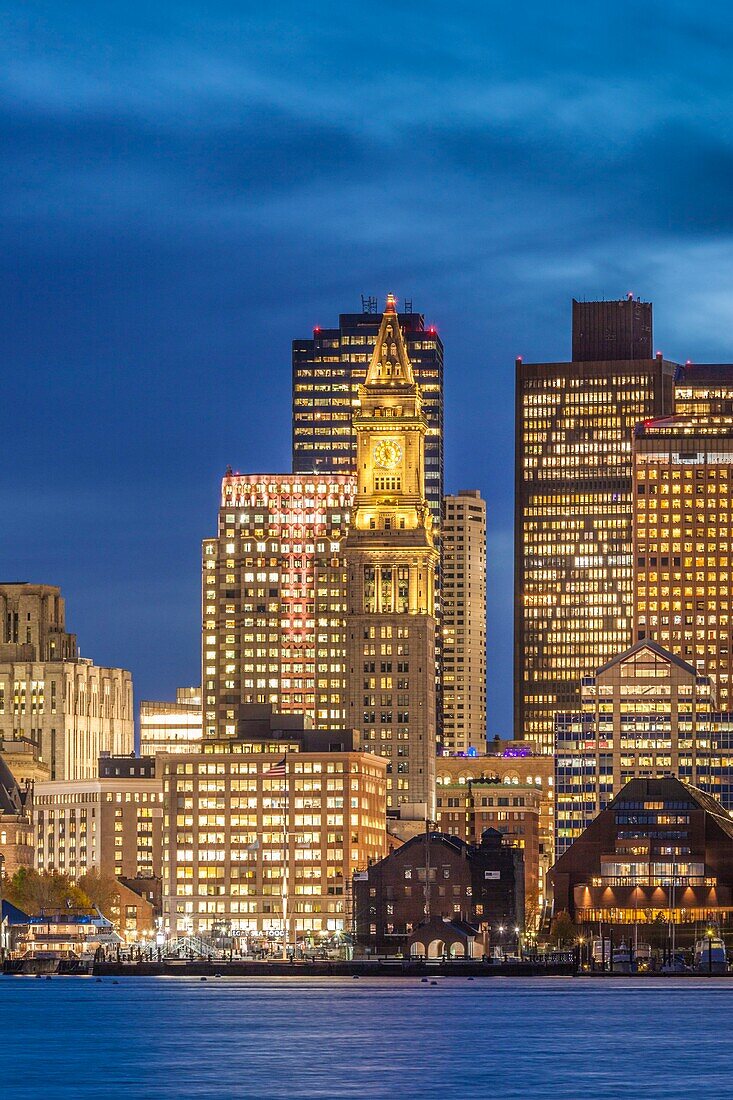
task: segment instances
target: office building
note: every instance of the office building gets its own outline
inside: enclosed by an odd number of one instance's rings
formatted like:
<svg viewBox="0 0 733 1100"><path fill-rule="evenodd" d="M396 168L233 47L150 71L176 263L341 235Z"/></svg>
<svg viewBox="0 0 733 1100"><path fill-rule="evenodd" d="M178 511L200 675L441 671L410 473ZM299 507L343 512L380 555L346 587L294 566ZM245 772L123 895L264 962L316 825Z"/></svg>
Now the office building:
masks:
<svg viewBox="0 0 733 1100"><path fill-rule="evenodd" d="M699 421L717 417L733 417L733 364L698 364L689 362L676 368L674 379L674 415L691 416Z"/></svg>
<svg viewBox="0 0 733 1100"><path fill-rule="evenodd" d="M424 445L427 428L421 396L406 349L393 297L389 295L364 385L359 388L359 414L352 420L357 439L357 492L343 552L347 575L347 725L359 729L364 748L388 760L388 807L423 820L434 818L435 802L436 713L435 616L434 588L438 554L432 535L432 514L426 499L424 481Z"/></svg>
<svg viewBox="0 0 733 1100"><path fill-rule="evenodd" d="M37 784L35 788L34 813L36 833L36 864L39 871L55 870L77 879L92 870L114 878L143 879L160 878L162 863L163 783L155 774L155 759L130 756L110 757L100 758L98 778L72 781L58 780Z"/></svg>
<svg viewBox="0 0 733 1100"><path fill-rule="evenodd" d="M521 850L524 864L524 897L528 911L525 915L527 925L534 927L540 914L539 901L539 819L541 795L538 789L526 785L506 787L493 777L484 777L438 787L436 802L436 823L440 832L460 838L470 844L478 844L486 829L492 829L501 835L504 843Z"/></svg>
<svg viewBox="0 0 733 1100"><path fill-rule="evenodd" d="M435 956L467 954L465 939L483 939L485 952L490 940L500 942L500 930L524 930L523 864L522 851L506 844L498 832L488 828L476 844L469 844L455 836L433 833L415 837L356 876L354 882L355 933L358 945L371 953ZM464 926L464 937L450 935L455 946L452 952L444 934L451 931L444 925L457 923Z"/></svg>
<svg viewBox="0 0 733 1100"><path fill-rule="evenodd" d="M632 433L637 422L671 412L673 365L660 355L650 359L648 342L631 335L630 307L621 302L613 312L607 303L585 303L574 314L573 348L585 357L566 363L516 363L515 668L515 739L531 741L541 752L553 752L555 712L577 708L580 679L629 646L632 638ZM623 358L636 349L645 352L640 359ZM584 358L602 351L610 356L603 359ZM591 325L595 309L599 325Z"/></svg>
<svg viewBox="0 0 733 1100"><path fill-rule="evenodd" d="M634 437L634 534L635 638L652 638L714 680L718 708L724 711L733 708L733 647L731 643L731 602L733 595L733 418L713 412L648 420L637 426Z"/></svg>
<svg viewBox="0 0 733 1100"><path fill-rule="evenodd" d="M161 752L180 752L198 748L202 737L202 714L201 689L194 687L177 688L175 702L142 700L140 704L140 754L144 757L152 757Z"/></svg>
<svg viewBox="0 0 733 1100"><path fill-rule="evenodd" d="M72 781L96 776L98 756L105 751L120 755L134 751L134 721L131 674L125 670L95 666L91 659L79 657L75 635L65 632L65 604L58 587L14 582L0 585L0 740L3 752L18 754L25 751L18 742L36 745L36 761L48 767L51 779Z"/></svg>
<svg viewBox="0 0 733 1100"><path fill-rule="evenodd" d="M572 361L577 362L596 362L650 360L652 356L652 304L638 299L629 294L625 299L606 301L578 301L574 299L572 303Z"/></svg>
<svg viewBox="0 0 733 1100"><path fill-rule="evenodd" d="M242 946L252 947L253 942L289 943L335 937L351 928L351 883L354 872L384 855L386 844L385 789L386 765L382 760L360 750L352 730L320 731L307 729L302 716L274 714L270 705L242 706L237 736L203 740L200 752L162 756L166 800L164 872L164 905L169 933L207 934L223 929Z"/></svg>
<svg viewBox="0 0 733 1100"><path fill-rule="evenodd" d="M470 843L477 843L484 828L492 827L504 835L507 841L525 851L525 927L535 929L547 906L546 874L554 860L554 759L547 755L533 754L528 750L511 746L501 753L476 756L439 756L436 763L437 820L442 831L453 833Z"/></svg>
<svg viewBox="0 0 733 1100"><path fill-rule="evenodd" d="M339 729L345 725L345 650L346 578L342 550L354 498L355 479L347 475L236 475L228 472L222 483L217 537L203 543L203 592L202 673L205 737L235 736L238 706L268 702L281 714L304 714L315 727Z"/></svg>
<svg viewBox="0 0 733 1100"><path fill-rule="evenodd" d="M711 922L723 932L730 930L733 916L733 820L713 797L675 778L631 779L560 857L550 873L555 897L555 912L567 911L576 924L587 927L589 934L596 934L600 924L616 943L637 937L658 948L668 942L671 925L675 926L677 946L690 945Z"/></svg>
<svg viewBox="0 0 733 1100"><path fill-rule="evenodd" d="M486 752L486 505L477 490L463 490L444 498L442 532L442 580L441 591L442 613L442 741L446 752Z"/></svg>
<svg viewBox="0 0 733 1100"><path fill-rule="evenodd" d="M733 715L717 710L711 680L688 663L651 640L640 641L582 681L580 710L557 715L556 766L555 786L558 858L631 779L673 775L714 796L728 810L733 810Z"/></svg>
<svg viewBox="0 0 733 1100"><path fill-rule="evenodd" d="M376 310L376 300L370 300L366 311L354 314L340 314L338 328L314 328L312 339L293 340L293 470L300 474L311 473L322 475L356 473L357 447L353 417L359 411L359 388L364 383L380 330L381 319ZM425 494L433 512L436 532L440 525L443 490L443 344L434 326L425 327L425 318L406 303L406 311L398 314L398 322L423 400L423 411L427 421L424 452Z"/></svg>
<svg viewBox="0 0 733 1100"><path fill-rule="evenodd" d="M2 757L0 757L0 880L4 877L10 878L20 869L33 867L34 858L33 805L33 785L28 783L21 786L11 772ZM2 895L2 886L0 882L0 898Z"/></svg>

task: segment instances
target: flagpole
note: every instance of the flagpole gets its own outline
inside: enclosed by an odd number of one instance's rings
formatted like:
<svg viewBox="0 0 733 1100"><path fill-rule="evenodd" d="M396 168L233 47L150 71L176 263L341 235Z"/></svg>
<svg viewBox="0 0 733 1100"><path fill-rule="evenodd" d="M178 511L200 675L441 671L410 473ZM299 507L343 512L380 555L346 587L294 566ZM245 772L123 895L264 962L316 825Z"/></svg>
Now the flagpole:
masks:
<svg viewBox="0 0 733 1100"><path fill-rule="evenodd" d="M284 859L283 863L282 896L283 938L283 960L286 961L288 956L289 926L288 899L289 883L289 831L288 827L289 805L289 794L287 760L287 751L285 757L285 777L283 827L283 849Z"/></svg>

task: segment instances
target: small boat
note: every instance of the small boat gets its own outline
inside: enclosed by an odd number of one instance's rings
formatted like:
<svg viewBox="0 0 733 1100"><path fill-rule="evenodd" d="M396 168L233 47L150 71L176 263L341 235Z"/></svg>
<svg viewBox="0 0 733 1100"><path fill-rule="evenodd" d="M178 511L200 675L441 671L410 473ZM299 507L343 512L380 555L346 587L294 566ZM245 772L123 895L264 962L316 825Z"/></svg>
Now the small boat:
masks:
<svg viewBox="0 0 733 1100"><path fill-rule="evenodd" d="M695 943L694 960L694 970L699 973L712 973L716 974L727 973L728 965L724 942L718 934L706 936Z"/></svg>
<svg viewBox="0 0 733 1100"><path fill-rule="evenodd" d="M40 914L29 918L26 934L18 941L15 954L21 965L22 973L57 972L62 967L72 963L92 965L98 947L115 946L122 943L121 937L115 932L112 924L96 907L92 909L73 909L49 912L42 910Z"/></svg>

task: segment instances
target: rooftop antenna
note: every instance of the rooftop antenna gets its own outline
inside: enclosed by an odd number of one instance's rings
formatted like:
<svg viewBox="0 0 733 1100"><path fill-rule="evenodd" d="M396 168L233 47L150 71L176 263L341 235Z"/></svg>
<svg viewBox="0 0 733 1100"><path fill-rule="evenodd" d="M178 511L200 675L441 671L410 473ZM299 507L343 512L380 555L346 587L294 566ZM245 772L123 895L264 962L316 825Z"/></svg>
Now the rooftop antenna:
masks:
<svg viewBox="0 0 733 1100"><path fill-rule="evenodd" d="M366 296L362 293L361 297L362 307L362 313L373 314L377 314L377 300L376 296Z"/></svg>

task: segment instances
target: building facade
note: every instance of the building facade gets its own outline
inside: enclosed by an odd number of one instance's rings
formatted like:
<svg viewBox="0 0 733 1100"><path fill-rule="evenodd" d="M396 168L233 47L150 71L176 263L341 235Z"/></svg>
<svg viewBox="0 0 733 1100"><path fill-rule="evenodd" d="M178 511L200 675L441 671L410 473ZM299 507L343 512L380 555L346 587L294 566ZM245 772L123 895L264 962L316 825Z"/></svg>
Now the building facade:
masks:
<svg viewBox="0 0 733 1100"><path fill-rule="evenodd" d="M634 536L635 638L652 638L713 679L719 708L726 711L733 707L733 647L731 640L733 585L733 417L702 413L647 421L637 426L634 437ZM691 408L717 407L719 401L712 395L700 400L679 397ZM679 395L692 391L689 386L676 391Z"/></svg>
<svg viewBox="0 0 733 1100"><path fill-rule="evenodd" d="M486 751L486 505L477 490L463 490L444 498L442 532L442 579L441 592L442 614L442 740L447 752Z"/></svg>
<svg viewBox="0 0 733 1100"><path fill-rule="evenodd" d="M504 930L524 929L523 862L521 851L504 843L499 833L489 828L477 844L469 844L455 836L435 833L415 837L358 875L354 882L354 923L357 942L362 949L377 954L409 954L410 942L423 924L430 926L435 919L462 922L500 942Z"/></svg>
<svg viewBox="0 0 733 1100"><path fill-rule="evenodd" d="M36 836L36 866L40 872L55 870L77 879L93 869L112 878L145 879L160 877L162 866L163 780L155 776L155 760L132 757L107 757L99 761L99 777L95 779L38 783L35 789L34 815Z"/></svg>
<svg viewBox="0 0 733 1100"><path fill-rule="evenodd" d="M442 831L451 832L470 843L477 843L483 828L494 827L511 843L525 851L525 927L534 929L541 917L548 902L546 884L547 873L554 860L554 759L549 756L511 747L503 753L474 756L439 756L436 763L437 817Z"/></svg>
<svg viewBox="0 0 733 1100"><path fill-rule="evenodd" d="M293 470L301 474L356 474L357 446L353 417L359 410L359 389L365 380L382 321L373 302L374 311L340 315L338 329L314 328L312 339L294 340L292 350L293 384ZM440 525L443 490L443 345L434 326L426 328L424 316L410 309L398 315L398 321L423 399L423 409L427 422L424 455L426 497L432 509L436 531Z"/></svg>
<svg viewBox="0 0 733 1100"><path fill-rule="evenodd" d="M65 632L63 599L57 587L19 583L0 584L0 628L3 640L0 646L0 741L4 752L19 753L13 742L32 742L37 748L37 760L48 767L51 779L70 780L95 777L98 758L103 751L124 755L134 750L134 719L131 675L126 670L98 667L91 660L79 657L75 636Z"/></svg>
<svg viewBox="0 0 733 1100"><path fill-rule="evenodd" d="M607 806L560 857L550 873L554 891L556 912L566 910L577 924L594 930L615 928L628 941L634 937L634 926L645 941L668 940L672 924L676 926L678 947L701 937L712 922L724 932L730 930L733 917L733 820L714 798L672 777L630 780Z"/></svg>
<svg viewBox="0 0 733 1100"><path fill-rule="evenodd" d="M345 725L345 651L346 577L342 551L354 498L355 479L344 475L228 475L223 478L217 537L203 543L203 623L202 640L203 728L205 737L235 736L238 706L268 703L284 714L304 714L317 727L339 729Z"/></svg>
<svg viewBox="0 0 733 1100"><path fill-rule="evenodd" d="M532 741L541 752L553 752L555 713L577 707L580 679L632 644L633 531L632 434L637 422L671 412L674 365L661 357L623 358L636 347L649 352L651 339L640 344L632 334L624 302L609 312L609 303L584 303L582 312L574 315L573 347L585 358L567 363L516 363L515 622L515 739ZM619 348L613 358L594 360L584 357L597 348ZM593 323L593 307L600 317Z"/></svg>
<svg viewBox="0 0 733 1100"><path fill-rule="evenodd" d="M676 368L674 379L674 414L681 416L693 416L697 421L709 420L716 417L733 417L733 364L699 364L689 362Z"/></svg>
<svg viewBox="0 0 733 1100"><path fill-rule="evenodd" d="M0 880L4 877L11 878L20 868L33 868L34 859L33 804L33 787L31 783L25 783L22 787L10 771L4 760L0 756ZM0 899L2 895L2 886L0 882Z"/></svg>
<svg viewBox="0 0 733 1100"><path fill-rule="evenodd" d="M223 929L240 941L266 938L293 943L316 936L334 936L350 929L351 883L355 871L382 857L386 849L385 762L359 750L352 731L316 731L306 729L301 717L273 715L271 706L244 707L238 736L203 740L200 752L163 756L166 803L164 871L164 906L169 932L203 934Z"/></svg>
<svg viewBox="0 0 733 1100"><path fill-rule="evenodd" d="M653 642L644 639L582 681L580 710L556 716L556 855L560 856L632 778L652 778L672 775L714 796L728 810L733 810L733 715L717 710L711 680L682 659Z"/></svg>
<svg viewBox="0 0 733 1100"><path fill-rule="evenodd" d="M359 414L353 420L357 441L357 492L344 551L347 579L346 660L347 672L347 724L359 730L364 747L388 760L388 806L394 809L411 805L420 818L434 818L436 737L435 582L438 554L432 534L432 514L426 498L424 482L424 448L427 426L420 393L405 346L393 297L389 295L364 385L359 390Z"/></svg>
<svg viewBox="0 0 733 1100"><path fill-rule="evenodd" d="M175 702L142 700L140 704L140 754L144 757L151 757L160 752L180 752L199 747L202 736L202 712L201 689L192 687L177 688Z"/></svg>

